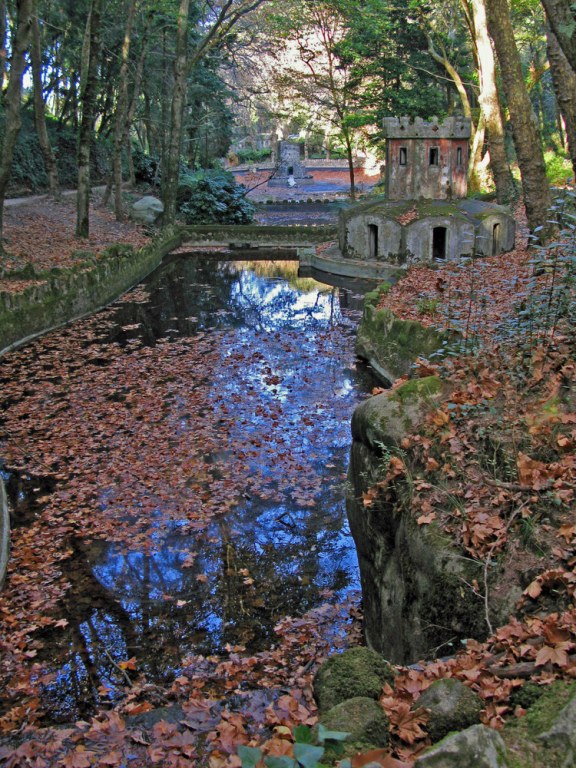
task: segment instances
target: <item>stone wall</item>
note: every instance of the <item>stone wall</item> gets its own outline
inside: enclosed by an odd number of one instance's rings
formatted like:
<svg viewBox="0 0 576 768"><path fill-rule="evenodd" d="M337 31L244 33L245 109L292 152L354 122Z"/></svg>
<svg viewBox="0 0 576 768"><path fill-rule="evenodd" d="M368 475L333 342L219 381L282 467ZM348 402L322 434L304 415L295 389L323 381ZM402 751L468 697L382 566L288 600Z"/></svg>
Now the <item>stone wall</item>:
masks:
<svg viewBox="0 0 576 768"><path fill-rule="evenodd" d="M382 292L389 287L385 284L379 289L371 292L365 296L363 315L357 333L356 354L371 365L376 374L386 385L390 385L397 379L409 373L414 362L419 357L426 358L444 348L457 339L455 334L425 327L414 321L400 319L387 309L378 309Z"/></svg>
<svg viewBox="0 0 576 768"><path fill-rule="evenodd" d="M92 312L109 303L139 282L160 264L164 256L182 243L184 228L176 228L162 234L158 239L138 251L123 245L113 246L98 256L87 252L85 263L70 269L54 269L40 273L27 273L19 279L29 278L31 284L23 291L16 293L0 291L0 354L34 336Z"/></svg>
<svg viewBox="0 0 576 768"><path fill-rule="evenodd" d="M473 594L469 585L475 580L482 584L483 563L464 556L451 540L435 523L419 526L410 505L411 489L410 478L397 478L388 494L380 493L368 506L364 502L364 494L384 478L391 455L402 454L400 447L403 438L442 397L441 382L434 377L410 381L393 391L372 397L356 408L352 421L352 442L347 499L347 512L358 555L361 579L365 637L368 645L393 663L406 664L422 659L452 654L459 649L461 641L468 638L482 639L488 634L483 601ZM510 587L504 602L491 599L491 619L498 623L506 619L521 590ZM410 466L410 457L405 457L405 463ZM498 578L494 569L492 578Z"/></svg>

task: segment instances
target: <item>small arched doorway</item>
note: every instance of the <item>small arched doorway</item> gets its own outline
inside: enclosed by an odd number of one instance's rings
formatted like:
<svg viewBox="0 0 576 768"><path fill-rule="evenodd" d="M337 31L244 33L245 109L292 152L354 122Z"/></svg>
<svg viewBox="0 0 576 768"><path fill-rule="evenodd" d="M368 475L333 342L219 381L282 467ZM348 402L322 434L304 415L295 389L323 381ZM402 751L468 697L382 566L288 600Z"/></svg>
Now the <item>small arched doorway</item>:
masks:
<svg viewBox="0 0 576 768"><path fill-rule="evenodd" d="M447 234L447 228L440 226L433 228L432 237L432 258L437 259L446 259Z"/></svg>
<svg viewBox="0 0 576 768"><path fill-rule="evenodd" d="M377 260L378 256L378 226L371 223L368 227L369 253L369 260Z"/></svg>

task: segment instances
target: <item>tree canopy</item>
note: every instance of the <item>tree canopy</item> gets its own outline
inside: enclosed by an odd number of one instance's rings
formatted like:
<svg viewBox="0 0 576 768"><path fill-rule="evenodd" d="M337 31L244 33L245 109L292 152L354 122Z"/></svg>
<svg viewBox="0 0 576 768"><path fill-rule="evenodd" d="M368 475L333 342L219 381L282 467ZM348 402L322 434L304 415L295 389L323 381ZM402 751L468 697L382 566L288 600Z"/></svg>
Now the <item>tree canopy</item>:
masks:
<svg viewBox="0 0 576 768"><path fill-rule="evenodd" d="M0 171L0 201L9 188L48 188L55 195L61 186L79 187L77 233L85 237L89 230L87 203L91 186L95 181L108 183L107 196L114 192L117 219L123 218L122 184L136 179L135 161L155 168L152 180L160 185L167 224L175 218L179 174L222 165L230 151L241 157L246 151L274 153L276 140L298 134L309 153L347 157L351 169L359 153L383 158L382 117L396 115L439 117L459 112L472 117L471 175L472 191L496 191L499 201L509 201L514 193L510 170L517 165L528 205L530 229L535 230L543 223L543 207L530 202L548 182L544 163L545 151L551 150L556 171L562 166L561 157L576 157L573 101L575 60L569 28L576 23L571 5L553 0L452 0L448 3L437 0L364 0L218 0L85 0L53 4L47 0L1 0L0 5L2 160ZM508 20L510 35L498 42L503 20ZM519 121L534 127L529 139L519 128ZM490 28L490 15L501 20ZM23 120L25 137L17 140ZM523 107L513 105L518 93Z"/></svg>

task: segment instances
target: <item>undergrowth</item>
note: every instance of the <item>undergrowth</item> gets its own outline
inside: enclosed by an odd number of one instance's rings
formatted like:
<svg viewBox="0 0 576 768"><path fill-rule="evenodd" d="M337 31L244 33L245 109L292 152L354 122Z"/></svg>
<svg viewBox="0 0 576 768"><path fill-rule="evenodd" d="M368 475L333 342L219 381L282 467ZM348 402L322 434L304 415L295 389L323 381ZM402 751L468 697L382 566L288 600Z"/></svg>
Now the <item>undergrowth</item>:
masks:
<svg viewBox="0 0 576 768"><path fill-rule="evenodd" d="M407 317L458 332L461 342L434 359L416 361L414 377L437 375L443 382L444 398L383 464L384 479L366 494L365 505L385 498L410 510L419 526L435 525L460 547L463 555L478 562L484 575L465 587L471 600L484 600L486 641L472 641L448 663L432 663L399 677L387 703L416 702L421 688L437 677L458 676L484 698L483 723L500 728L506 719L523 713L511 696L518 700L525 681L540 689L555 678L572 678L576 665L570 652L576 645L575 593L576 537L574 502L576 487L576 435L575 356L576 198L573 190L565 190L550 213L558 225L555 241L495 257L447 266L438 272L418 267L408 273L405 287L402 282L380 298L380 306ZM495 620L495 599L516 594L516 618L499 628ZM406 757L415 749L396 744L395 756Z"/></svg>

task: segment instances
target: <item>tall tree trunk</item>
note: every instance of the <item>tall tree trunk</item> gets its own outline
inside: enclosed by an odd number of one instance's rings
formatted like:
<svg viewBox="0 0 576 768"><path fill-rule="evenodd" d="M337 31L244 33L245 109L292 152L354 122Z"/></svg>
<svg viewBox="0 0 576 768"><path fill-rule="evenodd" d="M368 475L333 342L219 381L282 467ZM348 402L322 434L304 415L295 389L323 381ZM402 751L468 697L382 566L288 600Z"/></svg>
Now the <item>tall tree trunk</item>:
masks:
<svg viewBox="0 0 576 768"><path fill-rule="evenodd" d="M500 66L504 91L510 114L516 152L522 180L528 227L534 236L544 242L552 236L553 230L548 222L551 199L549 184L547 178L540 136L530 100L523 78L520 59L514 36L507 0L486 0L486 7L489 32L494 44Z"/></svg>
<svg viewBox="0 0 576 768"><path fill-rule="evenodd" d="M468 188L471 193L477 193L490 186L492 179L490 174L486 167L484 148L486 134L485 117L482 111L480 113L478 123L471 139L469 164L468 171Z"/></svg>
<svg viewBox="0 0 576 768"><path fill-rule="evenodd" d="M153 15L149 14L146 21L143 33L141 35L141 50L134 78L132 98L126 108L124 118L121 127L120 143L118 151L120 158L120 171L121 169L121 153L123 145L127 145L127 157L129 169L129 183L132 188L135 184L135 175L133 159L129 139L129 132L134 120L134 116L140 95L144 67L147 51L149 32ZM115 181L117 170L115 163L116 151L113 160L113 168L106 187L101 206L107 206ZM117 192L116 197L120 196L120 201L115 198L115 209L119 204L122 211L121 196ZM144 91L145 103L149 110L149 98ZM139 139L143 149L146 149L140 135ZM116 144L116 125L115 127L115 146ZM135 5L138 0L133 0ZM116 210L116 214L118 221L118 214ZM126 72L124 77L128 77ZM126 98L128 97L126 90Z"/></svg>
<svg viewBox="0 0 576 768"><path fill-rule="evenodd" d="M453 83L459 95L464 115L466 117L472 118L472 112L468 95L465 86L459 73L449 60L444 49L440 54L435 48L431 36L426 34L428 45L428 51L433 59L439 64L445 68Z"/></svg>
<svg viewBox="0 0 576 768"><path fill-rule="evenodd" d="M82 112L80 122L78 134L78 174L76 236L85 238L89 237L89 203L91 187L90 178L90 163L97 91L97 58L99 47L100 20L102 0L92 0L87 21L82 52L80 98Z"/></svg>
<svg viewBox="0 0 576 768"><path fill-rule="evenodd" d="M174 64L174 79L170 112L170 129L163 167L161 183L161 195L164 206L163 219L163 225L172 224L176 217L176 202L182 134L183 115L186 96L187 62L188 17L190 0L180 0L180 4L177 25L176 46Z"/></svg>
<svg viewBox="0 0 576 768"><path fill-rule="evenodd" d="M17 12L16 28L12 44L12 51L9 80L4 102L5 114L4 134L0 159L0 253L3 253L3 213L6 191L11 171L14 148L21 125L21 109L22 81L26 63L25 56L28 47L30 35L33 0L17 0L16 8Z"/></svg>
<svg viewBox="0 0 576 768"><path fill-rule="evenodd" d="M137 106L141 95L143 74L147 54L149 34L151 25L153 19L153 15L149 13L143 31L140 36L141 42L141 50L136 69L134 79L132 96L129 103L123 131L122 141L127 149L127 154L129 173L129 183L132 188L136 182L133 158L130 141L130 128L133 124Z"/></svg>
<svg viewBox="0 0 576 768"><path fill-rule="evenodd" d="M113 170L115 193L115 215L117 221L121 221L123 217L122 192L122 148L126 131L126 123L128 107L128 77L129 57L133 25L136 7L136 0L130 0L128 8L125 33L121 55L121 64L119 76L119 88L117 100L114 131L114 143Z"/></svg>
<svg viewBox="0 0 576 768"><path fill-rule="evenodd" d="M576 72L576 34L574 34L576 22L576 14L574 6L571 0L542 0L550 26L556 36L557 40L565 55L572 70Z"/></svg>
<svg viewBox="0 0 576 768"><path fill-rule="evenodd" d="M40 27L38 17L38 0L35 0L32 20L30 53L32 68L35 126L47 174L50 194L54 197L58 196L59 186L57 165L52 149L47 129L45 117L45 105L43 95L42 72L41 42Z"/></svg>
<svg viewBox="0 0 576 768"><path fill-rule="evenodd" d="M7 23L7 15L6 0L0 0L0 92L3 92L6 85L6 76L7 72L6 59L6 45Z"/></svg>
<svg viewBox="0 0 576 768"><path fill-rule="evenodd" d="M356 196L355 176L354 163L352 140L350 135L346 130L344 133L344 138L346 149L350 182L350 196L351 200L355 200Z"/></svg>
<svg viewBox="0 0 576 768"><path fill-rule="evenodd" d="M564 120L567 142L574 174L576 178L576 75L570 66L554 32L548 27L547 34L547 51L550 64L553 83L559 108Z"/></svg>
<svg viewBox="0 0 576 768"><path fill-rule="evenodd" d="M157 132L153 122L152 115L151 100L145 86L144 88L144 114L142 119L145 129L145 140L149 154L153 157L159 157L157 134Z"/></svg>
<svg viewBox="0 0 576 768"><path fill-rule="evenodd" d="M473 16L475 42L478 61L480 84L479 102L481 106L484 117L490 155L490 160L496 191L498 203L507 203L514 197L514 184L506 154L504 128L496 82L496 68L492 46L489 38L484 0L471 0Z"/></svg>

